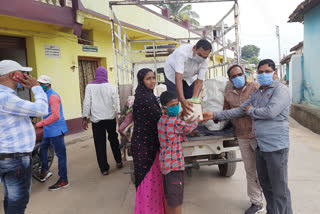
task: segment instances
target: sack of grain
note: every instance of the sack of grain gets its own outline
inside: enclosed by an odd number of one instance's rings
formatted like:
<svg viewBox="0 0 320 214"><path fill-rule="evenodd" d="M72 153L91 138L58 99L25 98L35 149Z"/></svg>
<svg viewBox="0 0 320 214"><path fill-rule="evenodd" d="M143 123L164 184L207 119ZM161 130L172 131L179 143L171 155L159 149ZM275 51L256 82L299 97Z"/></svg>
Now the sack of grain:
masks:
<svg viewBox="0 0 320 214"><path fill-rule="evenodd" d="M215 79L211 79L207 80L204 81L204 87L205 93L204 91L205 96L203 100L203 112L216 112L221 111L223 110L224 100L225 91L229 81L227 78L223 77L216 77ZM204 125L211 131L222 130L223 130L229 121L223 121L218 123L214 123L214 121L210 120Z"/></svg>
<svg viewBox="0 0 320 214"><path fill-rule="evenodd" d="M192 108L193 112L189 115L188 116L184 116L184 120L189 120L191 117L193 122L194 121L199 117L199 120L203 120L202 108L202 104L200 103L202 103L201 99L195 98L191 98L193 99L188 99L189 102L193 103L193 107Z"/></svg>

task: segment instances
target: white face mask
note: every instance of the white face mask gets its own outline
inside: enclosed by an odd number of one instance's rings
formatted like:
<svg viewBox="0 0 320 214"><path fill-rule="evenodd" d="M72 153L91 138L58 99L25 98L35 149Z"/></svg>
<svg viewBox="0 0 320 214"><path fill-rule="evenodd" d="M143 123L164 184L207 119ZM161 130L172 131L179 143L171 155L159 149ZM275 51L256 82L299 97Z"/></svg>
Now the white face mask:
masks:
<svg viewBox="0 0 320 214"><path fill-rule="evenodd" d="M207 59L203 59L205 58L198 56L200 55L195 54L197 55L193 56L192 60L193 58L193 62L194 61L199 64L200 64L206 60Z"/></svg>

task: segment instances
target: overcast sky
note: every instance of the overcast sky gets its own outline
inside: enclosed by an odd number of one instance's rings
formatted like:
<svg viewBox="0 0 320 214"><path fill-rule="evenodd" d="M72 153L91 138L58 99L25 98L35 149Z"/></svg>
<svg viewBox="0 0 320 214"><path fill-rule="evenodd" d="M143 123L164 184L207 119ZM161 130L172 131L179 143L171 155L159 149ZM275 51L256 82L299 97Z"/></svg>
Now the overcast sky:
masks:
<svg viewBox="0 0 320 214"><path fill-rule="evenodd" d="M280 28L281 55L290 53L289 49L303 40L303 24L299 23L288 23L288 17L303 0L239 0L240 14L240 40L241 46L249 44L254 44L260 48L260 59L266 58L270 58L278 62L278 45L275 30L277 24ZM209 3L193 4L193 8L200 16L200 25L214 25L223 15L229 11L233 4L230 2L224 2L220 3ZM228 20L228 24L233 21L231 16Z"/></svg>

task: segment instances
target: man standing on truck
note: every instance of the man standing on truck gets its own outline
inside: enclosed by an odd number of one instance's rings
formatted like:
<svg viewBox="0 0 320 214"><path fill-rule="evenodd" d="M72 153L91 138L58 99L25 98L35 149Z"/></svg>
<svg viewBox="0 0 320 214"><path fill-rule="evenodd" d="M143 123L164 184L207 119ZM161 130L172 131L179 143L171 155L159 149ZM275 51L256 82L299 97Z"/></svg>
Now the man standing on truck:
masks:
<svg viewBox="0 0 320 214"><path fill-rule="evenodd" d="M255 149L256 147L256 163L258 176L267 204L267 213L288 214L292 214L291 198L288 186L288 171L289 135L289 124L288 120L289 116L290 98L289 89L276 79L277 73L274 62L268 58L259 62L258 69L258 81L261 87L250 96L250 98L238 107L233 109L215 113L204 113L204 119L226 120L249 115L253 123L253 133L256 138Z"/></svg>
<svg viewBox="0 0 320 214"><path fill-rule="evenodd" d="M187 44L182 45L175 50L167 59L165 63L164 69L165 83L167 87L167 90L173 92L177 94L183 108L183 111L187 113L192 111L192 103L186 100L191 98L198 97L203 86L203 81L205 77L205 73L207 72L209 60L208 57L212 49L211 43L204 39L200 39L195 45Z"/></svg>
<svg viewBox="0 0 320 214"><path fill-rule="evenodd" d="M247 181L247 193L250 200L252 204L245 212L245 214L254 214L263 211L263 204L262 189L258 181L257 171L256 166L256 156L254 146L256 140L252 132L252 122L251 118L247 115L239 118L234 118L232 121L236 129L236 134L242 157L245 169ZM233 65L228 69L227 73L230 81L233 85L233 87L226 91L224 99L224 110L226 110L239 107L242 103L249 99L250 94L254 93L259 87L259 84L255 82L247 82L245 73L240 65Z"/></svg>

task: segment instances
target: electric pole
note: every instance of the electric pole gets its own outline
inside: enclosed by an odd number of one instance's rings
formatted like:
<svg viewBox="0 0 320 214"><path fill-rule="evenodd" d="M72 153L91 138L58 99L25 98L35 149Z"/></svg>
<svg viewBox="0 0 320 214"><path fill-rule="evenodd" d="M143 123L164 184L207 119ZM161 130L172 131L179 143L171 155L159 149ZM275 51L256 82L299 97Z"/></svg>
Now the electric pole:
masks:
<svg viewBox="0 0 320 214"><path fill-rule="evenodd" d="M276 34L278 41L278 46L279 60L279 68L280 76L280 80L282 80L282 67L280 62L281 60L281 54L280 43L280 39L279 26L276 25Z"/></svg>

